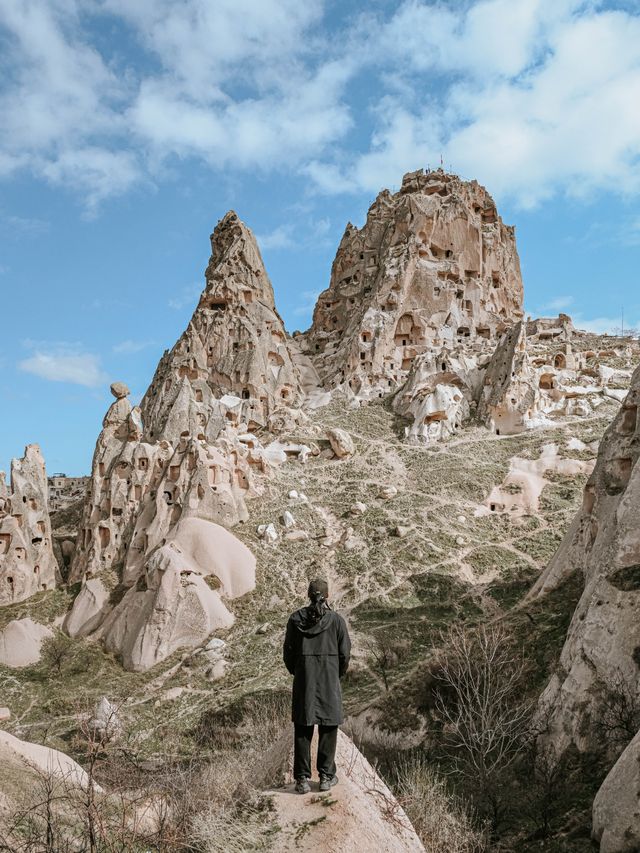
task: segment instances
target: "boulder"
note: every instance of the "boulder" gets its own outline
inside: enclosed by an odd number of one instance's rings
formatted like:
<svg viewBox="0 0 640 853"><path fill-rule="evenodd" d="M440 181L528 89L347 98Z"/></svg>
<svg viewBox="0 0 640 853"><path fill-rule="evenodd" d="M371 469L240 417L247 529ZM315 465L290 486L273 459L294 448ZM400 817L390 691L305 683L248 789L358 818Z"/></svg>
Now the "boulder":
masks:
<svg viewBox="0 0 640 853"><path fill-rule="evenodd" d="M340 459L345 459L355 454L355 446L353 440L347 431L339 428L333 428L326 431L334 454Z"/></svg>
<svg viewBox="0 0 640 853"><path fill-rule="evenodd" d="M40 660L42 643L46 639L53 637L53 630L28 618L18 620L12 620L0 633L0 664L12 668L20 668L34 664Z"/></svg>
<svg viewBox="0 0 640 853"><path fill-rule="evenodd" d="M324 851L339 851L343 853L361 853L365 851L383 851L387 853L424 853L424 847L415 832L401 806L373 767L345 734L339 730L336 754L337 774L340 781L327 797L331 802L330 809L322 796L318 796L316 784L312 782L312 791L305 796L294 795L291 772L292 759L289 748L290 737L288 733L266 753L254 771L257 785L263 777L270 782L280 779L286 784L281 788L270 788L267 793L272 802L279 831L273 840L273 853L292 853L301 849L299 833L301 813L308 828L302 846L309 853L320 853Z"/></svg>

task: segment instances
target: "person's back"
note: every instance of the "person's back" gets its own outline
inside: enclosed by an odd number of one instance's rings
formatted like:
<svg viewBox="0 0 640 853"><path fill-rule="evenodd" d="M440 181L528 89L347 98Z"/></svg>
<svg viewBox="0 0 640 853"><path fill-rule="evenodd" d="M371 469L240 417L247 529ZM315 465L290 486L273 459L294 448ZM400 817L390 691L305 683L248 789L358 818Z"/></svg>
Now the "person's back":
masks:
<svg viewBox="0 0 640 853"><path fill-rule="evenodd" d="M311 582L309 589L310 604L294 612L288 620L283 651L284 664L294 677L292 701L292 717L295 727L294 775L297 783L296 789L303 794L310 790L309 781L311 776L310 749L314 726L319 726L318 768L321 790L327 790L337 782L335 763L335 751L337 739L337 728L343 721L342 700L340 680L348 668L350 652L350 640L345 620L328 606L328 584L320 580Z"/></svg>

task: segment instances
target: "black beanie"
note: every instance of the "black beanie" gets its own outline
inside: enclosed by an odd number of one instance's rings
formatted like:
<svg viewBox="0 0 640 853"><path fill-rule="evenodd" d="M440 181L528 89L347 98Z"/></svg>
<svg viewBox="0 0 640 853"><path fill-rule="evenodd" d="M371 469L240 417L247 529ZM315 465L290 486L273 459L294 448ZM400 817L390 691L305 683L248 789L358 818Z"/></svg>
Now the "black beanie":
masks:
<svg viewBox="0 0 640 853"><path fill-rule="evenodd" d="M328 583L322 579L315 579L309 584L308 595L311 600L321 596L323 598L327 600L329 593Z"/></svg>

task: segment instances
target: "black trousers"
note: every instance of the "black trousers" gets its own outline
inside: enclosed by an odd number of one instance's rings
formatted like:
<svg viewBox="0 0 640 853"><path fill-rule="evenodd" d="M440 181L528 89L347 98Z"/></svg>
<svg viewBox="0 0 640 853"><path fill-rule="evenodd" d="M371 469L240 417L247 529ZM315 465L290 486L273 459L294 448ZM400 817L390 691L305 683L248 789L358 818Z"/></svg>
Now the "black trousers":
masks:
<svg viewBox="0 0 640 853"><path fill-rule="evenodd" d="M307 726L295 724L294 751L294 779L311 778L311 744L315 726ZM317 770L320 775L333 776L336 772L335 756L337 741L338 726L328 726L318 725L319 737L317 760Z"/></svg>

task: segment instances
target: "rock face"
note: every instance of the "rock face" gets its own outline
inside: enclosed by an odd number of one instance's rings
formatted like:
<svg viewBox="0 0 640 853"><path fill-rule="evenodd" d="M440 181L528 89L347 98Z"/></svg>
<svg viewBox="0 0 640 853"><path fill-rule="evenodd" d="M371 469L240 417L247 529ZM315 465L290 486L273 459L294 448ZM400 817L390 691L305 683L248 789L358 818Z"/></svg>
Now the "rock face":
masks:
<svg viewBox="0 0 640 853"><path fill-rule="evenodd" d="M175 442L185 433L213 442L227 423L246 423L250 431L266 426L284 410L294 409L301 404L303 397L298 369L293 364L284 327L275 307L273 290L253 234L234 212L229 212L218 224L211 238L212 254L205 274L206 286L188 327L171 351L164 354L141 405L146 437L154 442L163 439Z"/></svg>
<svg viewBox="0 0 640 853"><path fill-rule="evenodd" d="M440 170L424 174L423 170L405 175L399 193L381 192L368 212L367 222L361 230L348 225L333 263L330 287L319 296L311 329L300 339L326 388L340 387L363 399L385 395L404 384L416 356L445 347L475 350L495 347L496 336L522 317L523 289L513 227L504 225L488 192L476 182L465 182Z"/></svg>
<svg viewBox="0 0 640 853"><path fill-rule="evenodd" d="M20 459L13 459L11 465L11 485L8 489L4 479L4 473L0 472L0 605L23 601L39 591L54 588L56 580L56 562L53 551L51 529L47 500L48 487L44 461L38 445L33 444L26 446L24 456Z"/></svg>
<svg viewBox="0 0 640 853"><path fill-rule="evenodd" d="M640 529L638 522L640 510L640 424L637 413L640 400L640 372L639 368L632 377L631 389L618 414L602 440L596 465L585 489L582 509L545 572L531 592L530 597L539 597L555 587L573 571L583 572L584 590L572 619L561 656L559 670L551 680L540 700L549 721L548 741L559 754L573 743L580 751L598 745L598 722L603 720L607 698L622 692L633 702L640 702Z"/></svg>
<svg viewBox="0 0 640 853"><path fill-rule="evenodd" d="M640 849L640 732L638 732L609 773L595 798L593 808L593 837L600 842L600 853L634 853Z"/></svg>

